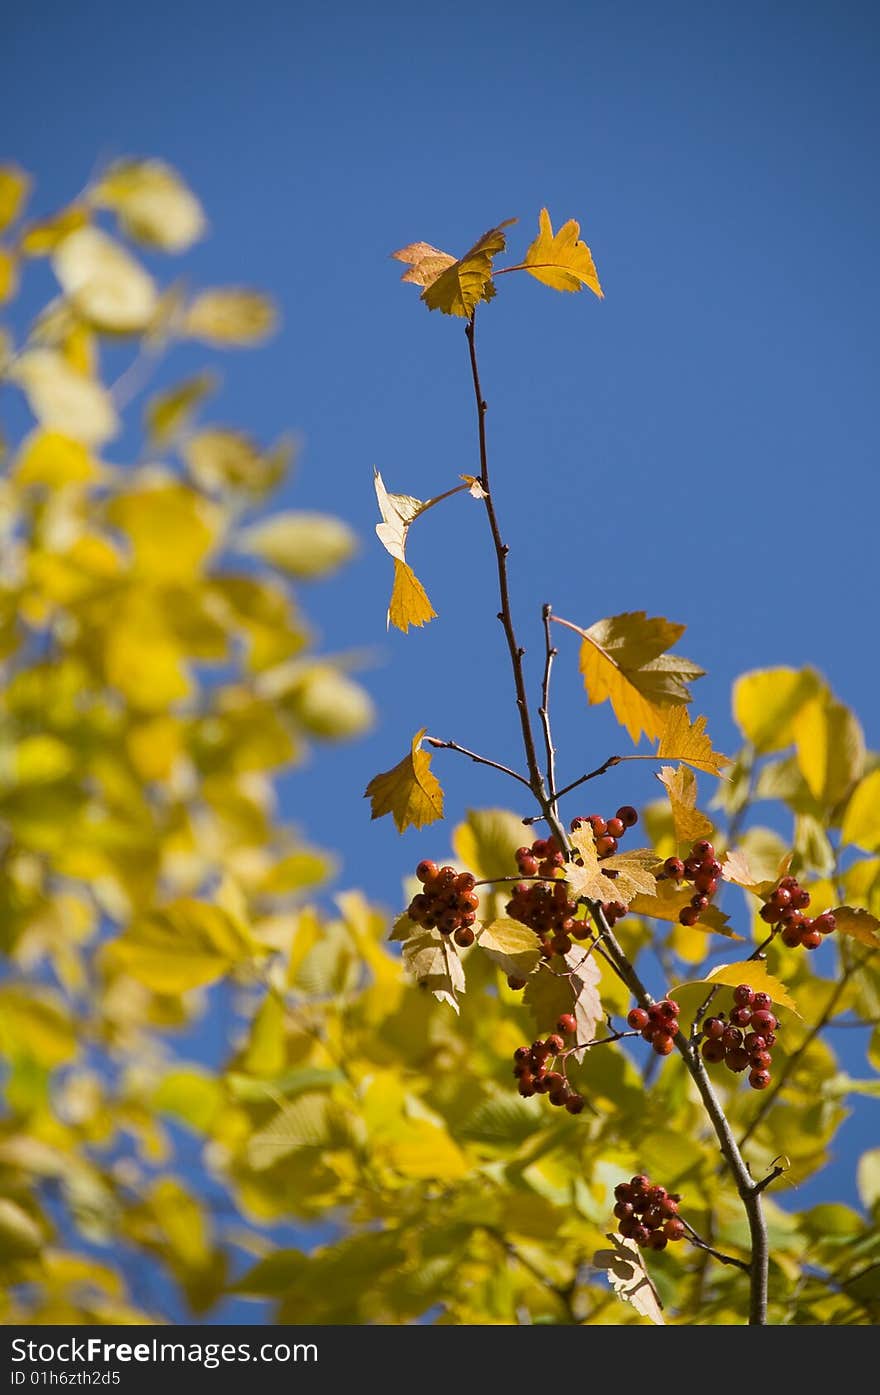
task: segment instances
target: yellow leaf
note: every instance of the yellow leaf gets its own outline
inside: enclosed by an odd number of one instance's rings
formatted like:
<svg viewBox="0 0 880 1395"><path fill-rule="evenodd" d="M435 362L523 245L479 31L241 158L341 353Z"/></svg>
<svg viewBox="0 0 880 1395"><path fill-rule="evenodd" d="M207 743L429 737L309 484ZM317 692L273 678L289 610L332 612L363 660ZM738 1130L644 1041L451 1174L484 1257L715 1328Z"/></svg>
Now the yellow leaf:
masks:
<svg viewBox="0 0 880 1395"><path fill-rule="evenodd" d="M880 769L875 769L865 776L855 788L848 802L844 816L841 835L843 843L857 846L868 852L880 851Z"/></svg>
<svg viewBox="0 0 880 1395"><path fill-rule="evenodd" d="M771 975L761 961L747 960L727 965L719 965L709 973L704 981L709 986L718 984L734 988L740 984L747 984L755 992L763 992L769 995L774 1004L786 1008L800 1018L800 1013L784 984Z"/></svg>
<svg viewBox="0 0 880 1395"><path fill-rule="evenodd" d="M745 737L760 754L783 749L794 741L792 722L803 705L819 692L821 685L818 677L811 669L797 670L781 667L745 673L735 682L733 692L733 716Z"/></svg>
<svg viewBox="0 0 880 1395"><path fill-rule="evenodd" d="M499 918L481 929L477 935L477 943L482 950L509 975L526 979L536 967L540 959L540 942L535 932L520 922L507 918Z"/></svg>
<svg viewBox="0 0 880 1395"><path fill-rule="evenodd" d="M854 714L843 704L823 693L802 706L792 721L792 732L796 744L798 765L813 796L825 806L832 807L845 795L862 773L865 751L862 729Z"/></svg>
<svg viewBox="0 0 880 1395"><path fill-rule="evenodd" d="M847 906L835 907L832 913L835 917L837 931L849 936L874 949L880 948L880 921L866 910Z"/></svg>
<svg viewBox="0 0 880 1395"><path fill-rule="evenodd" d="M257 497L264 495L285 477L293 455L293 444L283 437L267 451L262 451L246 434L224 429L210 428L188 436L182 444L182 453L190 473L201 487L212 492L239 491Z"/></svg>
<svg viewBox="0 0 880 1395"><path fill-rule="evenodd" d="M631 1304L636 1311L656 1325L665 1325L660 1298L647 1272L640 1250L634 1242L614 1233L607 1236L613 1248L595 1251L592 1262L594 1267L605 1270L607 1279L613 1290L622 1300Z"/></svg>
<svg viewBox="0 0 880 1395"><path fill-rule="evenodd" d="M688 703L692 697L685 683L704 675L702 670L683 658L665 653L684 632L684 627L659 618L649 619L644 612L633 612L599 621L587 630L574 627L583 637L580 653L580 666L590 704L598 704L609 698L616 717L636 743L643 731L652 740L662 736L669 706Z"/></svg>
<svg viewBox="0 0 880 1395"><path fill-rule="evenodd" d="M400 834L411 825L419 828L443 818L443 791L430 769L431 755L419 748L425 732L424 727L413 738L410 752L392 769L374 777L366 788L365 796L371 799L371 817L375 819L391 812Z"/></svg>
<svg viewBox="0 0 880 1395"><path fill-rule="evenodd" d="M0 247L0 304L2 304L13 296L17 288L18 282L18 265L15 256L5 248Z"/></svg>
<svg viewBox="0 0 880 1395"><path fill-rule="evenodd" d="M444 271L455 263L455 258L424 242L417 242L391 253L392 257L409 265L409 269L401 276L401 281L427 287L433 284Z"/></svg>
<svg viewBox="0 0 880 1395"><path fill-rule="evenodd" d="M74 1023L68 1015L61 999L45 991L9 985L0 986L0 1054L12 1060L23 1056L30 1057L48 1070L70 1061L77 1053L77 1034Z"/></svg>
<svg viewBox="0 0 880 1395"><path fill-rule="evenodd" d="M183 897L161 909L135 919L122 936L111 942L107 950L123 969L155 992L175 994L214 982L238 963L252 958L258 948L243 925L220 907Z"/></svg>
<svg viewBox="0 0 880 1395"><path fill-rule="evenodd" d="M101 475L100 467L84 444L55 431L37 430L30 435L23 444L15 463L13 474L17 483L23 486L44 486L50 488L61 488L67 485L92 483Z"/></svg>
<svg viewBox="0 0 880 1395"><path fill-rule="evenodd" d="M394 558L394 582L388 612L388 625L392 624L406 634L410 626L420 627L429 622L436 615L424 589L412 569L406 563Z"/></svg>
<svg viewBox="0 0 880 1395"><path fill-rule="evenodd" d="M693 772L684 765L674 768L670 766L663 767L656 777L666 788L671 806L676 842L692 842L711 834L713 827L712 822L696 808L697 782Z"/></svg>
<svg viewBox="0 0 880 1395"><path fill-rule="evenodd" d="M355 534L342 520L327 514L288 511L275 513L271 517L240 532L236 540L239 550L258 556L264 561L296 577L310 579L326 575L340 566L350 557L356 546Z"/></svg>
<svg viewBox="0 0 880 1395"><path fill-rule="evenodd" d="M87 225L89 218L88 209L80 205L72 204L56 214L27 226L21 236L20 247L23 254L31 257L42 256L52 253L61 241L71 233Z"/></svg>
<svg viewBox="0 0 880 1395"><path fill-rule="evenodd" d="M469 319L479 301L490 300L496 291L491 278L493 258L505 248L504 229L517 220L508 219L483 235L462 258L439 266L446 255L430 249L435 256L427 273L421 297L430 310L439 309L443 313ZM408 279L418 280L418 266L424 263L417 258L413 269L417 274ZM408 256L393 253L401 260L411 260Z"/></svg>
<svg viewBox="0 0 880 1395"><path fill-rule="evenodd" d="M571 862L565 867L565 877L576 897L598 902L615 900L628 904L637 894L652 895L656 887L656 878L649 869L658 865L657 855L650 849L641 849L616 854L599 860L590 827L583 825L571 835L571 843L583 865ZM618 873L613 879L607 876L607 872Z"/></svg>
<svg viewBox="0 0 880 1395"><path fill-rule="evenodd" d="M186 313L182 330L191 337L216 346L248 346L264 339L275 330L277 323L277 312L272 302L265 296L255 291L241 288L219 288L203 292L194 298Z"/></svg>
<svg viewBox="0 0 880 1395"><path fill-rule="evenodd" d="M185 485L163 482L118 495L108 504L107 517L109 522L126 534L132 548L136 573L154 582L188 584L200 575L206 561L219 538L221 516L216 506Z"/></svg>
<svg viewBox="0 0 880 1395"><path fill-rule="evenodd" d="M403 1176L413 1179L432 1179L449 1182L462 1180L470 1174L470 1164L448 1132L425 1119L407 1121L406 1131L402 1137L390 1139L380 1146L389 1165Z"/></svg>
<svg viewBox="0 0 880 1395"><path fill-rule="evenodd" d="M97 205L115 210L125 232L134 239L173 252L185 250L204 234L206 226L202 206L174 169L158 160L137 161L125 160L113 165L98 183L94 196Z"/></svg>
<svg viewBox="0 0 880 1395"><path fill-rule="evenodd" d="M654 895L636 895L630 903L630 910L636 914L679 925L679 913L692 899L693 889L687 885L679 887L671 880L657 882ZM694 930L704 933L718 933L735 940L742 938L729 928L729 917L711 904L702 914Z"/></svg>
<svg viewBox="0 0 880 1395"><path fill-rule="evenodd" d="M29 192L31 184L30 178L23 170L13 165L1 165L0 170L0 232L10 225L19 215Z"/></svg>
<svg viewBox="0 0 880 1395"><path fill-rule="evenodd" d="M137 712L159 712L190 695L190 682L183 651L170 630L159 599L137 587L120 605L114 616L114 624L104 633L104 663L106 682L119 690Z"/></svg>
<svg viewBox="0 0 880 1395"><path fill-rule="evenodd" d="M383 521L376 525L376 533L383 546L393 558L405 563L405 551L407 535L410 524L425 508L424 502L411 496L388 493L379 470L374 467L374 486L381 516Z"/></svg>
<svg viewBox="0 0 880 1395"><path fill-rule="evenodd" d="M719 775L724 766L731 764L729 758L713 750L712 743L705 731L706 718L699 715L692 724L686 706L680 705L668 709L657 753L660 758L681 761L705 773Z"/></svg>
<svg viewBox="0 0 880 1395"><path fill-rule="evenodd" d="M163 715L135 723L126 734L126 747L130 758L139 776L146 781L168 780L183 751L184 732L180 719Z"/></svg>
<svg viewBox="0 0 880 1395"><path fill-rule="evenodd" d="M61 240L52 254L53 269L64 291L79 315L99 330L115 333L132 333L141 331L148 326L157 308L158 298L153 280L122 246L96 227L83 227Z"/></svg>
<svg viewBox="0 0 880 1395"><path fill-rule="evenodd" d="M580 238L580 226L576 220L568 220L554 236L548 209L542 208L539 215L539 233L526 252L523 268L542 283L560 291L578 292L586 285L601 299L603 294L590 250Z"/></svg>
<svg viewBox="0 0 880 1395"><path fill-rule="evenodd" d="M458 1014L459 1010L457 994L465 991L465 979L463 967L450 937L444 936L437 930L420 929L412 937L403 943L402 952L404 964L418 983L434 994L438 1001L447 1002Z"/></svg>
<svg viewBox="0 0 880 1395"><path fill-rule="evenodd" d="M119 423L111 398L101 385L69 367L62 354L54 350L41 348L25 351L12 366L8 374L23 388L32 412L42 425L90 445L99 446L117 434Z"/></svg>
<svg viewBox="0 0 880 1395"><path fill-rule="evenodd" d="M167 445L189 424L196 409L205 398L216 389L218 380L213 373L203 372L153 396L147 404L144 414L145 428L151 444L160 447Z"/></svg>
<svg viewBox="0 0 880 1395"><path fill-rule="evenodd" d="M523 827L521 818L505 809L467 810L466 821L456 826L452 835L452 847L461 865L482 879L496 878L510 875L515 865L514 853L523 844Z"/></svg>
<svg viewBox="0 0 880 1395"><path fill-rule="evenodd" d="M602 975L593 956L587 955L579 945L564 957L568 972L564 975L541 971L531 974L521 1001L531 1012L539 1032L554 1031L557 1018L564 1013L572 1013L576 1018L575 1040L581 1047L573 1055L580 1062L586 1053L586 1044L595 1039L597 1025L604 1021L604 1012L598 990Z"/></svg>

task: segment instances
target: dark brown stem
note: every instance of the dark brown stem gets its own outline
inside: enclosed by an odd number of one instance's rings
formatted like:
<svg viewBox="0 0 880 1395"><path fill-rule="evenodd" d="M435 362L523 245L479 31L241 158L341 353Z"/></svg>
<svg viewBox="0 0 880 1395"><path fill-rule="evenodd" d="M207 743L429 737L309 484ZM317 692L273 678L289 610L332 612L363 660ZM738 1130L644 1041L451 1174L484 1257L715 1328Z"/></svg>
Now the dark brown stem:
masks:
<svg viewBox="0 0 880 1395"><path fill-rule="evenodd" d="M688 1232L687 1238L692 1245L716 1259L723 1264L737 1267L748 1273L751 1268L747 1262L719 1251L702 1239L687 1221L681 1218Z"/></svg>
<svg viewBox="0 0 880 1395"><path fill-rule="evenodd" d="M545 662L542 686L542 702L539 712L544 734L547 761L546 774L549 799L555 812L557 799L555 788L555 750L552 739L549 708L550 696L550 684L553 661L558 651L552 644L550 626L552 607L549 603L544 605L542 612L545 637Z"/></svg>
<svg viewBox="0 0 880 1395"><path fill-rule="evenodd" d="M436 749L446 749L457 752L466 756L476 763L492 768L522 783L530 790L532 789L530 781L509 767L474 752L453 741L445 740L430 736L426 736L423 740Z"/></svg>

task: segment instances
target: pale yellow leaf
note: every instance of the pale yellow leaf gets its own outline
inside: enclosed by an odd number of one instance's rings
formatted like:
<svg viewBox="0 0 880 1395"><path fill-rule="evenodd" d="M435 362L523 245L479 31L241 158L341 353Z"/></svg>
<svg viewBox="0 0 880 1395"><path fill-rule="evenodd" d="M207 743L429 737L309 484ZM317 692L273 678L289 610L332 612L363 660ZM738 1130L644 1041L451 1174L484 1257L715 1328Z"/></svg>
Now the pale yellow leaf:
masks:
<svg viewBox="0 0 880 1395"><path fill-rule="evenodd" d="M392 769L374 777L366 788L365 797L371 798L371 816L374 819L391 812L400 834L410 825L420 828L443 817L443 791L430 768L432 756L419 747L425 732L424 728L413 737L410 752Z"/></svg>
<svg viewBox="0 0 880 1395"><path fill-rule="evenodd" d="M180 447L189 472L201 487L212 492L237 491L259 498L279 484L288 471L294 452L294 443L284 437L264 452L244 433L220 428L209 428L188 434Z"/></svg>
<svg viewBox="0 0 880 1395"><path fill-rule="evenodd" d="M580 238L580 225L573 218L561 226L555 236L547 208L542 208L539 215L539 233L525 254L524 269L541 282L560 291L578 292L586 285L601 299L603 295L590 249Z"/></svg>
<svg viewBox="0 0 880 1395"><path fill-rule="evenodd" d="M865 909L841 906L833 909L838 932L849 936L874 949L880 948L880 921Z"/></svg>
<svg viewBox="0 0 880 1395"><path fill-rule="evenodd" d="M792 732L796 745L798 765L814 798L827 807L831 807L846 794L862 772L865 754L864 738L860 724L853 713L844 705L824 693L802 706L792 721Z"/></svg>
<svg viewBox="0 0 880 1395"><path fill-rule="evenodd" d="M93 446L99 446L117 434L119 422L110 396L100 384L69 367L61 353L51 349L40 348L26 351L11 366L9 374L22 388L35 417L46 427Z"/></svg>
<svg viewBox="0 0 880 1395"><path fill-rule="evenodd" d="M503 230L517 220L508 219L483 235L462 258L445 266L436 277L426 284L421 297L430 310L439 309L442 313L469 318L479 302L491 299L495 292L492 276L493 258L505 248L505 236Z"/></svg>
<svg viewBox="0 0 880 1395"><path fill-rule="evenodd" d="M174 169L160 161L154 159L145 161L125 160L114 164L100 180L94 194L96 204L115 210L124 231L135 240L173 252L185 250L204 234L206 225L203 211L199 202Z"/></svg>
<svg viewBox="0 0 880 1395"><path fill-rule="evenodd" d="M408 264L409 269L401 276L401 281L416 284L424 288L431 285L447 268L455 263L456 258L424 242L415 242L392 253L393 258Z"/></svg>
<svg viewBox="0 0 880 1395"><path fill-rule="evenodd" d="M247 346L261 341L275 330L278 318L275 306L267 297L256 291L240 288L220 288L203 292L191 302L184 318L183 332L193 338L218 346Z"/></svg>
<svg viewBox="0 0 880 1395"><path fill-rule="evenodd" d="M733 715L745 738L761 753L784 749L794 741L792 722L803 705L821 690L820 678L810 669L798 670L780 667L746 673L736 680L733 691Z"/></svg>
<svg viewBox="0 0 880 1395"><path fill-rule="evenodd" d="M707 718L699 716L692 723L685 705L678 705L668 709L665 716L665 722L657 753L658 757L683 762L701 771L719 776L723 768L731 763L729 758L713 750L712 743L705 731Z"/></svg>
<svg viewBox="0 0 880 1395"><path fill-rule="evenodd" d="M509 918L499 918L481 929L477 935L477 943L482 950L509 975L526 979L537 966L540 958L540 942L535 932L520 922Z"/></svg>
<svg viewBox="0 0 880 1395"><path fill-rule="evenodd" d="M601 981L601 972L592 954L587 954L581 946L576 946L564 957L568 972L563 975L540 970L529 977L523 996L523 1003L531 1012L539 1032L552 1032L560 1015L570 1013L575 1016L576 1024L574 1036L579 1048L574 1054L578 1062L584 1058L588 1043L595 1040L597 1026L605 1021L605 1015L598 989Z"/></svg>
<svg viewBox="0 0 880 1395"><path fill-rule="evenodd" d="M868 852L880 851L880 769L875 769L865 776L855 788L848 802L843 820L841 835L843 843L857 846Z"/></svg>
<svg viewBox="0 0 880 1395"><path fill-rule="evenodd" d="M0 166L0 232L4 231L19 215L30 190L31 179L25 172L15 165L5 164Z"/></svg>
<svg viewBox="0 0 880 1395"><path fill-rule="evenodd" d="M692 698L686 683L703 675L703 671L686 659L665 653L684 632L684 627L660 618L648 618L644 612L632 612L599 621L587 630L575 627L583 637L580 653L580 666L590 704L597 704L610 699L616 718L627 730L635 743L643 731L651 740L662 737L670 706L688 703Z"/></svg>
<svg viewBox="0 0 880 1395"><path fill-rule="evenodd" d="M667 880L656 882L656 890L654 895L636 895L628 905L632 913L679 925L679 912L690 903L693 895L693 887L686 884L679 887L673 880ZM735 940L742 938L729 928L729 917L711 904L703 911L694 931L706 933L718 933Z"/></svg>
<svg viewBox="0 0 880 1395"><path fill-rule="evenodd" d="M155 395L148 401L144 413L144 424L151 444L161 448L173 440L191 421L196 409L205 397L217 389L218 381L214 374L203 372Z"/></svg>
<svg viewBox="0 0 880 1395"><path fill-rule="evenodd" d="M407 969L421 986L432 992L439 1001L449 1003L457 1013L459 1009L457 994L465 991L465 977L463 967L450 936L444 936L436 929L431 930L419 929L413 936L404 942L402 949L403 960Z"/></svg>
<svg viewBox="0 0 880 1395"><path fill-rule="evenodd" d="M618 1297L631 1304L636 1311L656 1325L665 1325L660 1298L647 1272L641 1252L635 1242L625 1239L615 1232L607 1236L613 1248L596 1250L592 1262L594 1267L605 1270L607 1279Z"/></svg>
<svg viewBox="0 0 880 1395"><path fill-rule="evenodd" d="M353 553L357 540L351 528L341 520L331 515L309 512L285 511L274 513L271 517L240 532L236 540L238 549L259 557L264 561L298 578L309 579L324 576L340 567Z"/></svg>
<svg viewBox="0 0 880 1395"><path fill-rule="evenodd" d="M410 626L420 627L429 622L436 614L420 582L408 564L394 558L394 581L387 619L389 623L406 634Z"/></svg>
<svg viewBox="0 0 880 1395"><path fill-rule="evenodd" d="M125 249L97 227L83 227L63 239L56 247L52 255L53 268L63 290L78 314L96 329L113 333L132 333L142 331L150 323L158 304L157 292L152 279Z"/></svg>
<svg viewBox="0 0 880 1395"><path fill-rule="evenodd" d="M763 992L769 995L774 1004L792 1011L797 1017L801 1016L797 1006L783 984L768 972L763 962L755 960L747 960L737 963L716 966L706 977L705 983L710 986L718 984L734 988L740 984L747 984L755 992Z"/></svg>
<svg viewBox="0 0 880 1395"><path fill-rule="evenodd" d="M83 205L72 204L57 213L47 218L28 225L22 234L20 245L23 255L34 257L47 255L54 251L60 242L74 231L87 225L89 221L89 210Z"/></svg>
<svg viewBox="0 0 880 1395"><path fill-rule="evenodd" d="M388 493L380 472L374 466L374 486L382 522L376 525L376 533L383 546L393 558L405 563L405 552L408 529L411 523L425 507L422 501L411 496Z"/></svg>
<svg viewBox="0 0 880 1395"><path fill-rule="evenodd" d="M639 849L616 854L599 860L589 825L583 825L571 835L571 843L584 865L571 862L566 865L565 877L575 896L598 902L617 901L627 904L637 895L653 895L657 884L655 875L650 869L658 867L657 854L650 849ZM606 872L617 872L616 878L607 877Z"/></svg>
<svg viewBox="0 0 880 1395"><path fill-rule="evenodd" d="M662 767L655 777L666 787L671 807L676 841L680 843L691 842L711 834L713 830L712 822L696 808L697 784L695 774L683 764L675 768L668 766Z"/></svg>

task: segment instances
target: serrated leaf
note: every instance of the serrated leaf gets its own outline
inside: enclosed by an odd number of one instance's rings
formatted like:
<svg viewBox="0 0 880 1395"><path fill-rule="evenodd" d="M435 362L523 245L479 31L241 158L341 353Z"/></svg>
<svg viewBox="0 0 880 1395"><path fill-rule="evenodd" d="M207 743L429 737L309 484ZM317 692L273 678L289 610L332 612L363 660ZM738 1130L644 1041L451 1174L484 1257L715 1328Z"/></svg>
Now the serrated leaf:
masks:
<svg viewBox="0 0 880 1395"><path fill-rule="evenodd" d="M788 874L792 859L791 854L787 854L780 860L775 878L762 880L758 879L752 869L748 855L744 849L729 851L722 866L722 878L764 899L774 890L780 879Z"/></svg>
<svg viewBox="0 0 880 1395"><path fill-rule="evenodd" d="M639 849L616 854L599 860L590 827L582 825L571 835L571 842L583 863L582 867L573 862L566 865L565 876L576 897L600 902L614 900L627 904L637 895L653 895L656 887L656 878L650 869L658 866L659 859L652 849ZM610 871L617 872L617 877L610 878L604 874Z"/></svg>
<svg viewBox="0 0 880 1395"><path fill-rule="evenodd" d="M387 617L387 625L393 625L403 633L407 633L410 626L421 627L437 616L421 583L408 564L394 558L394 582Z"/></svg>
<svg viewBox="0 0 880 1395"><path fill-rule="evenodd" d="M340 519L324 513L284 511L275 513L263 522L252 525L239 533L236 539L237 550L249 553L297 578L310 579L325 576L339 567L351 556L356 546L356 538L351 528Z"/></svg>
<svg viewBox="0 0 880 1395"><path fill-rule="evenodd" d="M856 908L844 905L833 909L837 931L875 949L880 948L880 920L862 908Z"/></svg>
<svg viewBox="0 0 880 1395"><path fill-rule="evenodd" d="M657 753L658 757L682 762L704 772L718 776L724 767L731 764L731 759L713 750L711 739L705 732L706 718L699 715L692 723L685 705L679 705L668 709Z"/></svg>
<svg viewBox="0 0 880 1395"><path fill-rule="evenodd" d="M769 973L761 961L747 960L737 963L717 966L709 973L704 981L708 986L718 984L734 988L740 984L747 984L756 992L760 991L768 994L775 1005L786 1008L800 1018L800 1013L784 984Z"/></svg>
<svg viewBox="0 0 880 1395"><path fill-rule="evenodd" d="M433 284L444 271L455 263L456 258L424 242L415 242L392 253L393 258L408 264L409 269L400 277L402 282L416 284L424 288Z"/></svg>
<svg viewBox="0 0 880 1395"><path fill-rule="evenodd" d="M206 226L204 214L200 203L175 170L160 160L122 160L111 166L100 180L94 192L94 198L97 205L115 210L124 231L135 240L172 252L184 251L204 234Z"/></svg>
<svg viewBox="0 0 880 1395"><path fill-rule="evenodd" d="M72 233L58 244L52 255L52 265L61 287L79 315L97 330L123 334L140 332L148 326L157 308L158 299L154 281L123 247L97 227L87 226Z"/></svg>
<svg viewBox="0 0 880 1395"><path fill-rule="evenodd" d="M443 792L431 769L431 755L419 747L426 729L422 728L413 738L410 752L392 769L373 777L366 789L365 796L371 799L372 820L391 812L400 834L409 826L422 827L443 818Z"/></svg>
<svg viewBox="0 0 880 1395"><path fill-rule="evenodd" d="M502 917L483 927L477 934L477 945L508 975L521 978L528 978L536 967L540 959L540 942L536 933L520 922L506 917Z"/></svg>
<svg viewBox="0 0 880 1395"><path fill-rule="evenodd" d="M692 901L693 891L690 886L679 887L670 880L656 882L656 891L654 895L636 895L629 904L629 908L633 913L667 922L679 924L679 912ZM693 930L721 934L733 940L742 939L729 927L729 917L711 904L702 914Z"/></svg>
<svg viewBox="0 0 880 1395"><path fill-rule="evenodd" d="M438 275L425 284L421 297L430 310L438 309L443 313L469 319L478 303L491 299L495 293L492 275L494 257L506 247L503 229L517 220L508 219L484 234L461 258L446 265Z"/></svg>
<svg viewBox="0 0 880 1395"><path fill-rule="evenodd" d="M457 994L465 991L465 977L463 967L450 937L441 935L439 931L435 930L420 930L403 944L402 953L405 966L418 982L434 994L438 1001L448 1002L458 1014L459 1008Z"/></svg>
<svg viewBox="0 0 880 1395"><path fill-rule="evenodd" d="M183 332L190 337L219 347L236 346L246 347L262 341L275 330L278 318L276 308L270 299L261 293L249 289L228 287L205 291L195 297L186 312L183 322Z"/></svg>
<svg viewBox="0 0 880 1395"><path fill-rule="evenodd" d="M575 1040L579 1043L588 1043L595 1039L597 1025L606 1021L598 989L602 974L593 957L578 947L572 949L565 957L566 964L572 972L566 975L559 975L544 971L531 974L523 994L523 1002L531 1011L539 1032L553 1031L558 1017L565 1013L573 1013L576 1020ZM578 1061L582 1060L587 1048L584 1046L573 1054Z"/></svg>
<svg viewBox="0 0 880 1395"><path fill-rule="evenodd" d="M648 618L645 612L632 612L605 619L585 630L575 627L583 637L580 653L580 666L590 704L597 704L609 699L618 722L625 727L634 742L638 741L643 730L650 739L659 739L665 730L669 706L688 703L692 698L686 683L703 675L703 671L684 658L664 653L683 633L685 627L660 618Z"/></svg>
<svg viewBox="0 0 880 1395"><path fill-rule="evenodd" d="M0 166L0 232L4 231L19 216L31 186L31 179L22 169L10 164Z"/></svg>
<svg viewBox="0 0 880 1395"><path fill-rule="evenodd" d="M247 1159L250 1166L258 1171L272 1167L282 1158L302 1148L319 1148L325 1144L328 1136L328 1112L331 1105L325 1092L304 1095L289 1103L285 1103L265 1126L251 1136L247 1146Z"/></svg>
<svg viewBox="0 0 880 1395"><path fill-rule="evenodd" d="M676 841L680 843L693 841L705 837L713 831L713 823L696 808L697 784L695 775L687 766L681 765L676 768L668 766L662 768L655 776L666 788L671 807Z"/></svg>
<svg viewBox="0 0 880 1395"><path fill-rule="evenodd" d="M548 209L542 208L539 215L539 233L526 252L523 264L525 270L539 281L559 291L578 292L586 285L600 298L604 298L590 249L580 238L580 224L573 219L568 220L554 235Z"/></svg>
<svg viewBox="0 0 880 1395"><path fill-rule="evenodd" d="M736 680L733 690L733 716L743 734L759 754L783 749L794 741L792 724L800 709L821 690L820 678L810 669L801 670L780 667L746 673Z"/></svg>
<svg viewBox="0 0 880 1395"><path fill-rule="evenodd" d="M866 775L856 786L848 802L843 820L841 835L844 843L857 846L868 852L880 851L880 767Z"/></svg>
<svg viewBox="0 0 880 1395"><path fill-rule="evenodd" d="M600 1249L595 1252L592 1261L594 1267L605 1270L608 1281L618 1297L632 1305L636 1311L656 1325L665 1325L659 1296L648 1274L640 1251L635 1242L627 1240L615 1232L607 1236L612 1245L612 1249Z"/></svg>

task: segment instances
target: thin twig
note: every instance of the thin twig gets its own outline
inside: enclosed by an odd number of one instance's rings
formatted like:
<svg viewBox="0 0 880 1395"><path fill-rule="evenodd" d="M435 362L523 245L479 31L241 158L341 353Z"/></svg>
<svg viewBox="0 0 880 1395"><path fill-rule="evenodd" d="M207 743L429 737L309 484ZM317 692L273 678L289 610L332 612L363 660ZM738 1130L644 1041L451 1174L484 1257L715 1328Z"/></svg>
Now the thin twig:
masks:
<svg viewBox="0 0 880 1395"><path fill-rule="evenodd" d="M551 605L548 603L543 606L542 614L545 637L545 662L542 686L542 700L539 712L544 734L547 761L546 774L549 800L555 812L557 799L555 788L555 750L552 739L550 720L550 686L553 661L558 651L552 644L550 626Z"/></svg>
<svg viewBox="0 0 880 1395"><path fill-rule="evenodd" d="M530 790L532 789L529 780L509 767L474 752L453 741L445 740L430 736L426 736L423 740L436 749L447 749L457 752L466 756L476 763L492 768L520 782Z"/></svg>
<svg viewBox="0 0 880 1395"><path fill-rule="evenodd" d="M687 1238L692 1245L716 1259L723 1264L737 1267L747 1273L751 1270L749 1263L738 1258L724 1254L702 1239L689 1223L682 1217L682 1221L688 1232Z"/></svg>

